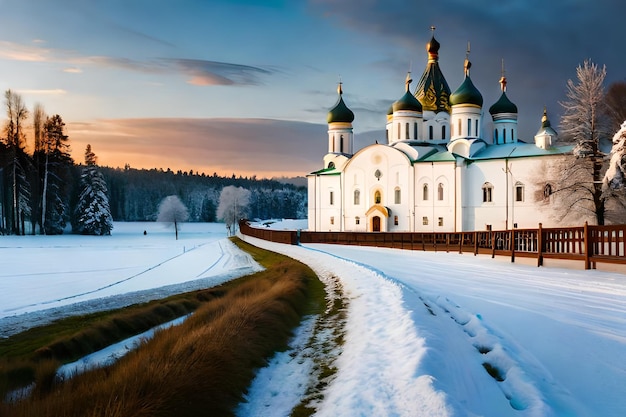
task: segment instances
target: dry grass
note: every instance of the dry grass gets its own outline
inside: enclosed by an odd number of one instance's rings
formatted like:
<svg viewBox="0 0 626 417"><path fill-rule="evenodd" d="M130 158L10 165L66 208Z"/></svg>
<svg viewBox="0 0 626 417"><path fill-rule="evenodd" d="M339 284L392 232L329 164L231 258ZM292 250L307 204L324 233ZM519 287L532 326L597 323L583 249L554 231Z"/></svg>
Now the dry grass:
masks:
<svg viewBox="0 0 626 417"><path fill-rule="evenodd" d="M262 257L267 270L220 287L221 296L203 304L193 315L180 326L161 331L151 340L119 361L115 365L83 374L66 381L47 381L44 371L29 399L0 406L0 415L23 416L172 416L230 416L254 376L255 371L277 350L284 349L293 329L304 315L323 308L323 289L313 272L308 267L289 259L255 250L255 257Z"/></svg>

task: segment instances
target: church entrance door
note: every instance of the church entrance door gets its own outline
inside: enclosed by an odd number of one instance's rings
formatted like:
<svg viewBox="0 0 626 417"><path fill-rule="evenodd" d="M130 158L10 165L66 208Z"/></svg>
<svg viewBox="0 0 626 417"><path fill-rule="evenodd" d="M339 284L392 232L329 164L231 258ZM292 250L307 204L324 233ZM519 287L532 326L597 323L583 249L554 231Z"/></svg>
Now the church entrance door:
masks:
<svg viewBox="0 0 626 417"><path fill-rule="evenodd" d="M375 232L380 232L381 230L381 220L379 216L376 216L372 217L372 231Z"/></svg>

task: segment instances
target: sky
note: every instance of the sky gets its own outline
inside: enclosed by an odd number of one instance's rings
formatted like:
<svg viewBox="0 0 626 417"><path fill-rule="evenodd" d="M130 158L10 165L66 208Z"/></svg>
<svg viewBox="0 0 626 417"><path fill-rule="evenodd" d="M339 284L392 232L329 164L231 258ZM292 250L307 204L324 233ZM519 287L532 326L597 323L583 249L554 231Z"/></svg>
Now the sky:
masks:
<svg viewBox="0 0 626 417"><path fill-rule="evenodd" d="M543 267L480 255L335 245L284 245L244 236L245 241L291 257L310 266L326 286L330 302L341 294L346 314L336 321L313 317L304 322L290 351L279 352L257 376L236 415L249 417L261 415L288 416L295 405L308 396L318 416L410 416L621 417L626 415L624 388L626 381L626 283L623 273L583 269L582 261L570 264L571 268ZM116 223L111 236L4 236L0 256L4 262L0 275L0 338L63 317L114 308L215 285L260 270L260 266L228 240L223 224L184 223L177 241L172 228L156 222ZM306 219L272 223L274 230L306 228ZM114 353L109 348L76 364L90 366ZM333 379L319 384L314 376L331 368L337 369ZM484 369L484 362L499 370L502 381L497 381Z"/></svg>
<svg viewBox="0 0 626 417"><path fill-rule="evenodd" d="M264 177L304 175L321 167L327 144L326 114L337 100L337 83L342 80L345 102L354 112L355 150L384 137L385 115L391 103L403 96L405 75L410 69L416 82L427 64L425 46L431 36L431 25L441 46L439 54L441 68L453 92L461 84L468 41L471 45L472 79L484 98L484 113L500 96L499 80L504 59L508 97L518 106L520 139L531 140L538 129L544 105L557 128L567 80L575 77L575 68L586 59L607 67L607 83L626 80L626 56L620 27L626 4L617 0L554 0L477 1L351 0L265 1L135 0L87 1L75 0L0 0L0 88L20 93L29 108L40 102L48 115L60 114L67 125L75 161L82 162L86 143L91 144L101 165L167 169Z"/></svg>

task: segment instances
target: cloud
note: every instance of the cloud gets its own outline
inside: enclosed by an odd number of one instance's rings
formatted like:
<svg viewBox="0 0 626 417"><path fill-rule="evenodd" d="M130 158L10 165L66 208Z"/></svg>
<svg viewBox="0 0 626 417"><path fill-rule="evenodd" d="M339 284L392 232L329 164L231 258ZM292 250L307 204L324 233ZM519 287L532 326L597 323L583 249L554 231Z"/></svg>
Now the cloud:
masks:
<svg viewBox="0 0 626 417"><path fill-rule="evenodd" d="M222 85L257 85L262 84L262 77L271 75L277 71L271 69L254 66L206 60L177 58L155 58L147 60L140 60L122 57L90 55L82 55L75 51L61 49L45 48L35 45L26 45L5 41L0 41L0 58L18 61L41 62L56 62L70 66L62 71L72 73L78 73L83 71L80 67L114 68L137 72L152 74L174 74L181 73L188 77L188 83L199 86Z"/></svg>
<svg viewBox="0 0 626 417"><path fill-rule="evenodd" d="M187 171L191 169L209 174L216 172L220 174L255 175L263 177L304 175L321 167L327 144L327 125L271 119L210 119L161 118L157 119L128 119L98 120L87 123L68 123L68 131L75 153L81 155L87 144L91 144L101 164L120 168L127 163L136 168L158 168Z"/></svg>
<svg viewBox="0 0 626 417"><path fill-rule="evenodd" d="M199 85L230 85L234 84L243 85L256 85L261 84L261 76L269 75L273 72L263 68L245 65L235 64L204 60L180 59L163 60L174 64L186 74L192 77L189 81L190 84Z"/></svg>
<svg viewBox="0 0 626 417"><path fill-rule="evenodd" d="M18 92L18 93L26 95L63 95L67 93L67 91L62 89L21 89L16 91Z"/></svg>

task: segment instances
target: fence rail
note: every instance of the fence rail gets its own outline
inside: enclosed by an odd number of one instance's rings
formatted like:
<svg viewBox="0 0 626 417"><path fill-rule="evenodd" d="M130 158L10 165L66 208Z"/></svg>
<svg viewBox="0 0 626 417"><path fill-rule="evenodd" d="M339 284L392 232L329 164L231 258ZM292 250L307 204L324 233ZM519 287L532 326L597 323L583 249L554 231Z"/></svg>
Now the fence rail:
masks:
<svg viewBox="0 0 626 417"><path fill-rule="evenodd" d="M597 263L626 264L626 225L596 226L586 225L579 227L553 228L543 228L540 223L538 229L519 229L492 231L433 233L409 232L320 232L285 230L275 230L251 227L245 219L239 223L242 234L270 241L295 245L315 243L385 247L410 250L433 251L457 251L461 253L487 254L511 257L513 263L516 257L536 258L538 266L542 266L545 259L577 260L583 262L585 269L595 269Z"/></svg>

